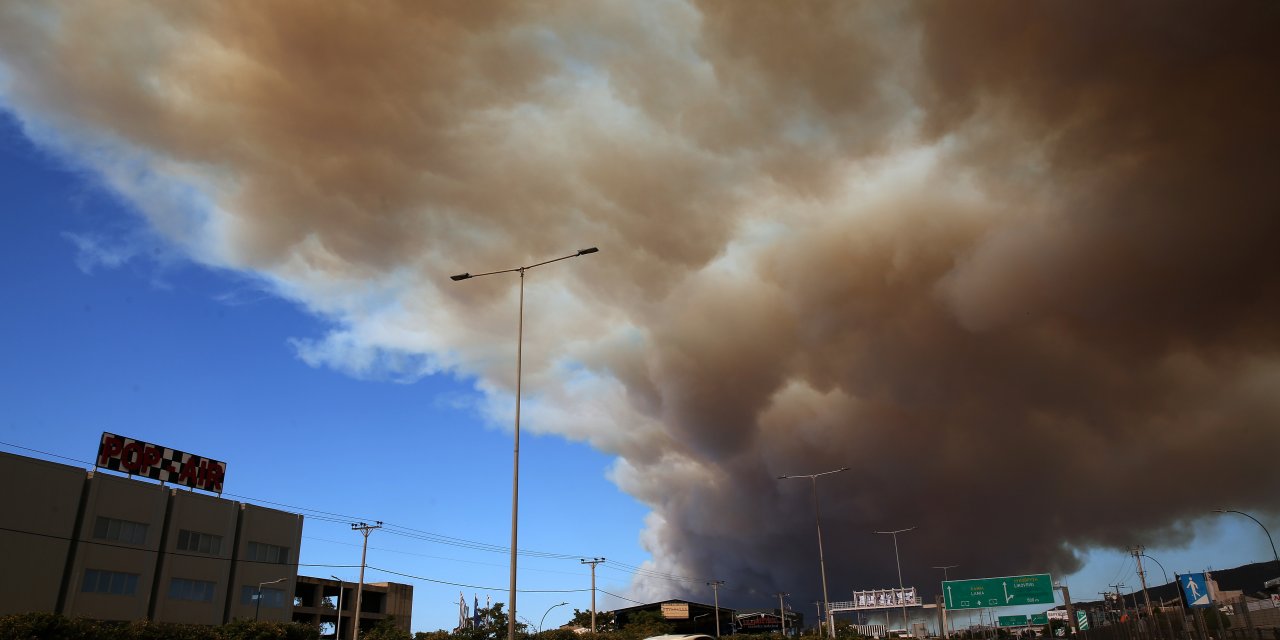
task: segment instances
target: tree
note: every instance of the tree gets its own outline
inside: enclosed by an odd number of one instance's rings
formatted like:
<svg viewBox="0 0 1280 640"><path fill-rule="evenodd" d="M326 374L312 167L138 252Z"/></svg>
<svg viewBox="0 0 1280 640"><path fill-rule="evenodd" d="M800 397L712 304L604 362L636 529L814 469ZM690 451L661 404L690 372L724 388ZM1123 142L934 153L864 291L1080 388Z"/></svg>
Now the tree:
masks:
<svg viewBox="0 0 1280 640"><path fill-rule="evenodd" d="M612 612L603 612L597 611L596 616L596 632L603 632L615 630L616 626L616 621ZM580 610L575 608L573 616L568 624L577 627L591 629L591 610Z"/></svg>
<svg viewBox="0 0 1280 640"><path fill-rule="evenodd" d="M416 640L452 640L453 636L450 632L443 630L436 630L438 631L426 632L418 632L414 634L413 639Z"/></svg>
<svg viewBox="0 0 1280 640"><path fill-rule="evenodd" d="M508 616L504 609L504 603L498 602L489 607L483 607L477 608L476 613L479 618L479 625L455 631L452 635L456 640L506 640L508 629ZM528 626L517 621L516 629L517 635L528 635Z"/></svg>
<svg viewBox="0 0 1280 640"><path fill-rule="evenodd" d="M394 615L390 615L377 623L373 628L366 632L361 632L361 638L368 640L413 640L413 636L409 632L398 628Z"/></svg>
<svg viewBox="0 0 1280 640"><path fill-rule="evenodd" d="M672 623L667 622L660 612L654 611L639 611L629 615L628 623L619 630L619 635L628 640L640 640L651 636L669 634L674 630Z"/></svg>

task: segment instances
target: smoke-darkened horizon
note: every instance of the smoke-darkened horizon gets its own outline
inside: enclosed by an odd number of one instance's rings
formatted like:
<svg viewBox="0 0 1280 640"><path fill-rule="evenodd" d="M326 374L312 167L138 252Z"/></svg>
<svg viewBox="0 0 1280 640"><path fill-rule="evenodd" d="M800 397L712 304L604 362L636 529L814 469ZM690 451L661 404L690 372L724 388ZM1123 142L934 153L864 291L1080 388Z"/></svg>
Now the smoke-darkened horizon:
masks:
<svg viewBox="0 0 1280 640"><path fill-rule="evenodd" d="M386 2L8 3L0 9L0 97L36 139L92 169L140 210L152 227L200 263L255 273L339 328L295 343L302 361L375 378L452 372L477 378L494 416L505 416L513 390L510 282L480 280L453 287L447 275L536 261L598 244L600 255L530 274L532 330L524 344L529 428L584 441L619 457L614 481L654 511L643 537L656 572L718 578L758 594L816 588L811 486L775 477L851 467L819 484L832 594L897 584L891 544L872 530L918 526L899 541L919 562L905 571L907 584L937 584L933 564L981 567L989 575L1078 569L1083 549L1187 542L1193 524L1229 490L1234 505L1276 515L1274 459L1280 448L1280 181L1279 4L727 2ZM1171 461L1194 462L1214 483L1179 487ZM679 596L680 585L637 576L636 596Z"/></svg>

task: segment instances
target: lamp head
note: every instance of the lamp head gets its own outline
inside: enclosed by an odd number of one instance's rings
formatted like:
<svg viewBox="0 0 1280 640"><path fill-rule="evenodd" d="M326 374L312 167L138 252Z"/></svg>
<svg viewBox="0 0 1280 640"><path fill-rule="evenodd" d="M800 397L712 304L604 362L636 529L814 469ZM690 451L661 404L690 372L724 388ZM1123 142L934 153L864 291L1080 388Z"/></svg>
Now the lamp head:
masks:
<svg viewBox="0 0 1280 640"><path fill-rule="evenodd" d="M576 255L579 256L585 255L598 252L598 247L589 247L591 248L582 249L578 251Z"/></svg>
<svg viewBox="0 0 1280 640"><path fill-rule="evenodd" d="M451 276L451 280L455 281L459 281L471 278L471 274L467 273L460 274Z"/></svg>
<svg viewBox="0 0 1280 640"><path fill-rule="evenodd" d="M1213 509L1212 512L1221 514L1226 512L1225 510L1218 508L1220 509Z"/></svg>

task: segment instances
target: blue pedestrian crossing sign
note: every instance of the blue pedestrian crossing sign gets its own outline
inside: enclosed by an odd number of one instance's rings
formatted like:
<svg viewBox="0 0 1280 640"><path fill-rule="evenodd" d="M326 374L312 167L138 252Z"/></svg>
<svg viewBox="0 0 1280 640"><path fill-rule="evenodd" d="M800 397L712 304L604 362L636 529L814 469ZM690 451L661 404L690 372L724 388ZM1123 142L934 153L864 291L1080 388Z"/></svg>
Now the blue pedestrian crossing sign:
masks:
<svg viewBox="0 0 1280 640"><path fill-rule="evenodd" d="M1186 601L1189 607L1203 608L1212 606L1211 600L1208 588L1208 581L1205 573L1182 574L1178 579Z"/></svg>

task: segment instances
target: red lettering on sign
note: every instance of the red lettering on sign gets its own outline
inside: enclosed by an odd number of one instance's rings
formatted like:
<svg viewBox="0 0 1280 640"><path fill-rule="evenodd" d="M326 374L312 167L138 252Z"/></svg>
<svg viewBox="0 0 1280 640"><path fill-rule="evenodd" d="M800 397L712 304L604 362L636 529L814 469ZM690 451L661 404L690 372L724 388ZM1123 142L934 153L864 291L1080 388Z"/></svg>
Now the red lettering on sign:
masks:
<svg viewBox="0 0 1280 640"><path fill-rule="evenodd" d="M142 460L142 443L135 441L124 446L121 457L122 466L127 470L131 472L135 472L139 470Z"/></svg>
<svg viewBox="0 0 1280 640"><path fill-rule="evenodd" d="M99 465L105 465L110 459L114 458L120 454L123 446L123 439L117 436L113 436L105 440L100 447Z"/></svg>
<svg viewBox="0 0 1280 640"><path fill-rule="evenodd" d="M196 466L191 463L191 458L189 457L183 464L178 480L186 484L191 485L195 479L197 471Z"/></svg>
<svg viewBox="0 0 1280 640"><path fill-rule="evenodd" d="M143 464L148 467L153 467L161 462L162 456L160 451L157 447L149 446L143 451Z"/></svg>
<svg viewBox="0 0 1280 640"><path fill-rule="evenodd" d="M221 464L209 465L208 474L209 482L215 486L220 485L223 481L225 471Z"/></svg>

